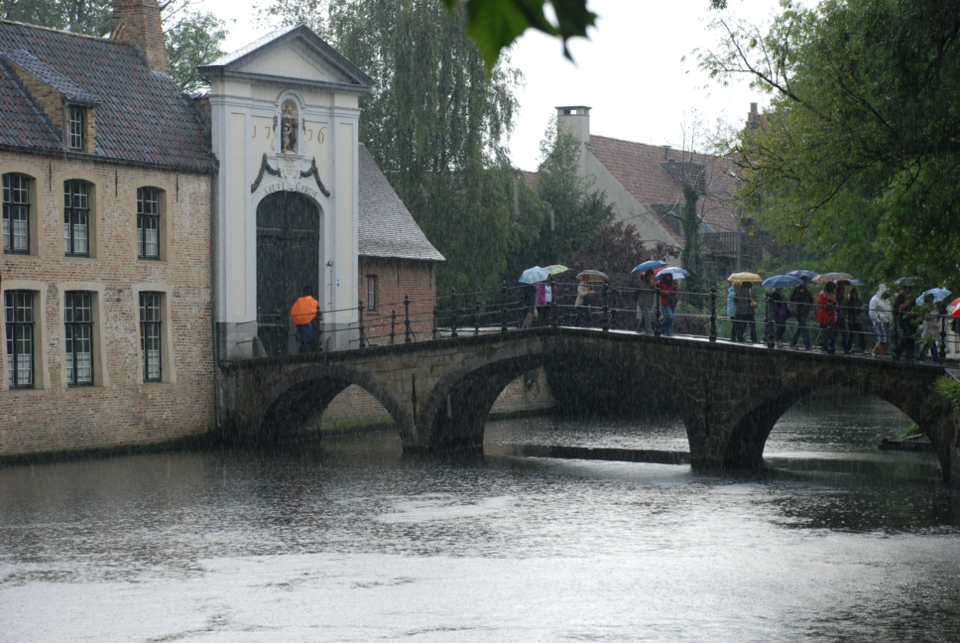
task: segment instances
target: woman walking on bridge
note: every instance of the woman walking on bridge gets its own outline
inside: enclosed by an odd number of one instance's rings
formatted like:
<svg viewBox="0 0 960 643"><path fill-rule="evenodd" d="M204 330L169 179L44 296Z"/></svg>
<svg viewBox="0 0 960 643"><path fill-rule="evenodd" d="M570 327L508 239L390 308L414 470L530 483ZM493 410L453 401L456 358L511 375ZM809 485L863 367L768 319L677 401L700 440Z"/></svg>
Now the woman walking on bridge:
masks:
<svg viewBox="0 0 960 643"><path fill-rule="evenodd" d="M826 353L831 354L835 353L835 338L834 333L837 320L836 311L836 296L835 298L836 284L833 282L828 282L818 296L816 303L816 319L821 329L822 345L822 350Z"/></svg>
<svg viewBox="0 0 960 643"><path fill-rule="evenodd" d="M811 311L811 308L814 302L811 294L807 288L808 281L807 277L801 277L801 284L793 289L790 299L791 314L796 317L797 323L797 328L793 337L790 343L790 348L795 348L802 333L806 349L810 350L811 346L811 342L807 325L807 318Z"/></svg>
<svg viewBox="0 0 960 643"><path fill-rule="evenodd" d="M890 340L891 324L893 316L892 307L889 301L890 294L886 285L881 284L877 292L871 299L869 305L869 314L874 327L877 340L876 344L872 351L874 356L885 357L885 347Z"/></svg>

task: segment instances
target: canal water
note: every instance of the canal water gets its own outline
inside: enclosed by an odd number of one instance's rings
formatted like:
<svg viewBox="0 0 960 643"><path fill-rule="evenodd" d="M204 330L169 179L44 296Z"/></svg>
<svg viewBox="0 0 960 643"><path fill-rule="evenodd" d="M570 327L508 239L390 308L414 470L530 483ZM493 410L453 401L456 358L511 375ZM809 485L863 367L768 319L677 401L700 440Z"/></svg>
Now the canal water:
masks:
<svg viewBox="0 0 960 643"><path fill-rule="evenodd" d="M944 486L933 454L879 452L880 439L897 437L910 422L885 403L842 394L797 405L777 424L766 446L766 470L755 474L704 475L678 465L519 457L517 444L687 451L682 425L674 418L646 418L642 421L523 419L489 423L484 456L460 459L403 457L396 433L386 432L281 447L264 453L182 453L0 467L0 641L193 642L427 641L434 642L637 641L749 641L960 642L960 494Z"/></svg>

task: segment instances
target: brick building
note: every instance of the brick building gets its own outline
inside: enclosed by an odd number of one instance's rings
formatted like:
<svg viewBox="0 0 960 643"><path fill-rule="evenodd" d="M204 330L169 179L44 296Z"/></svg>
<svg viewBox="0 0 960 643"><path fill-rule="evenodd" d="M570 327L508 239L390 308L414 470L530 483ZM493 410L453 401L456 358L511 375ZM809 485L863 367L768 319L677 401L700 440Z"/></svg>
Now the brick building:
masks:
<svg viewBox="0 0 960 643"><path fill-rule="evenodd" d="M289 290L312 285L321 303L326 349L356 346L359 296L370 308L368 319L384 318L409 293L416 314L433 308L435 263L444 260L423 235L357 138L357 97L371 86L370 79L304 27L281 30L202 70L211 83L211 94L200 102L182 94L168 75L156 0L115 0L112 35L104 40L0 20L0 175L3 187L3 246L0 269L4 322L0 327L0 456L154 442L206 431L215 426L215 347L223 360L250 357L267 343L278 353L289 349L294 328L287 318L291 292L281 292L273 310L264 305L285 265L298 266L283 285ZM382 329L371 329L370 337L383 342Z"/></svg>
<svg viewBox="0 0 960 643"><path fill-rule="evenodd" d="M3 250L0 271L4 317L0 335L4 347L0 394L0 454L11 454L157 441L211 427L214 418L209 216L212 179L217 169L200 113L168 77L150 66L136 45L115 38L100 39L0 21L0 177L2 181Z"/></svg>

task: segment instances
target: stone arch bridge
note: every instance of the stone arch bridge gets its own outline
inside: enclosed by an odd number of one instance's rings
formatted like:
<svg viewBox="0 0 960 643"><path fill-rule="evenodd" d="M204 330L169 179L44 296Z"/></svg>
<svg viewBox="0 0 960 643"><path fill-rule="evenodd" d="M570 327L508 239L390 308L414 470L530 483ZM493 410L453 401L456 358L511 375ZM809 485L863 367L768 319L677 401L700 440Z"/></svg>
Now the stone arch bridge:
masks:
<svg viewBox="0 0 960 643"><path fill-rule="evenodd" d="M614 390L618 396L659 395L680 409L688 436L692 466L702 469L752 468L761 466L764 443L778 418L805 395L821 387L846 386L888 401L913 420L935 445L945 479L960 477L957 424L948 402L934 391L934 383L944 372L937 366L780 350L693 338L664 337L570 328L539 328L336 352L286 356L222 364L220 379L221 439L232 443L255 444L272 441L315 423L331 400L352 383L366 390L382 404L397 424L405 452L431 452L467 448L482 448L484 420L505 385L537 366L560 367L567 373L593 373L594 390ZM577 398L579 387L563 393Z"/></svg>

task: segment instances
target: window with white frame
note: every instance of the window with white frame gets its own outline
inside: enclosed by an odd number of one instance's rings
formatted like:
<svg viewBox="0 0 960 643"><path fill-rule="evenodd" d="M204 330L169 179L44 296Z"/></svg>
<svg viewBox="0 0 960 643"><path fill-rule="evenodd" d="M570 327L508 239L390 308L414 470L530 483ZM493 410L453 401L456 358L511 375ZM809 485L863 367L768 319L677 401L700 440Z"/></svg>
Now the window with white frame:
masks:
<svg viewBox="0 0 960 643"><path fill-rule="evenodd" d="M3 252L8 253L28 253L30 249L30 204L29 193L30 179L27 175L16 173L8 173L2 175L2 212Z"/></svg>
<svg viewBox="0 0 960 643"><path fill-rule="evenodd" d="M4 293L6 332L6 352L9 388L34 388L34 364L35 340L34 317L34 292L13 290Z"/></svg>
<svg viewBox="0 0 960 643"><path fill-rule="evenodd" d="M70 106L68 110L68 147L72 150L83 150L84 146L84 128L85 112L84 108L77 106Z"/></svg>
<svg viewBox="0 0 960 643"><path fill-rule="evenodd" d="M155 292L143 292L139 294L140 322L140 334L141 352L143 367L143 382L160 382L162 375L161 350L161 328L162 320L161 315L163 294Z"/></svg>
<svg viewBox="0 0 960 643"><path fill-rule="evenodd" d="M93 345L92 293L81 291L67 291L65 295L65 307L64 311L65 331L66 371L68 385L75 386L90 385L94 384L93 371Z"/></svg>
<svg viewBox="0 0 960 643"><path fill-rule="evenodd" d="M90 217L89 206L89 184L79 180L69 180L64 183L64 231L65 255L89 256Z"/></svg>
<svg viewBox="0 0 960 643"><path fill-rule="evenodd" d="M152 187L144 187L137 190L137 236L138 258L155 260L160 259L160 190Z"/></svg>
<svg viewBox="0 0 960 643"><path fill-rule="evenodd" d="M366 295L367 303L366 308L370 311L375 311L377 306L377 275L366 275Z"/></svg>

